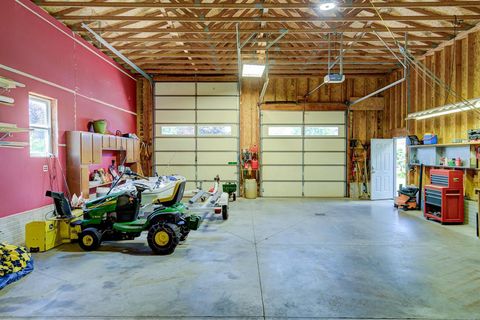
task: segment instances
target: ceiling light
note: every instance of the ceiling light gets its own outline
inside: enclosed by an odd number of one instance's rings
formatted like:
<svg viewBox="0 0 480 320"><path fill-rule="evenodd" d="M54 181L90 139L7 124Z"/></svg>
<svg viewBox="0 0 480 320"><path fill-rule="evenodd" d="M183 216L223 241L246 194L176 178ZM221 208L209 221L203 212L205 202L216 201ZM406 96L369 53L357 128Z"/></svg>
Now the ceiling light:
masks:
<svg viewBox="0 0 480 320"><path fill-rule="evenodd" d="M324 1L319 4L319 9L323 11L326 11L334 9L337 5L335 1Z"/></svg>
<svg viewBox="0 0 480 320"><path fill-rule="evenodd" d="M408 115L406 120L422 120L434 117L445 115L476 109L480 109L480 98L478 99L473 99L467 100L469 104L463 103L456 103L447 105L440 107L414 113Z"/></svg>
<svg viewBox="0 0 480 320"><path fill-rule="evenodd" d="M265 65L253 64L243 64L242 72L242 76L245 77L262 77L263 73L265 69Z"/></svg>

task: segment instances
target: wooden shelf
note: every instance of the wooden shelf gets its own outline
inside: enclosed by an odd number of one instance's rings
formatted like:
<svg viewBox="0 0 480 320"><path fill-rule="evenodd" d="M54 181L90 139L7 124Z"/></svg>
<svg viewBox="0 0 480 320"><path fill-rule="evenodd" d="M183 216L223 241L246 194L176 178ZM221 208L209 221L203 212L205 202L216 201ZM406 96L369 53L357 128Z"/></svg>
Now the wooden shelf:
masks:
<svg viewBox="0 0 480 320"><path fill-rule="evenodd" d="M441 168L454 169L471 170L479 171L480 170L479 168L475 168L460 166L454 166L436 165L425 165L425 164L422 166L427 167L432 167ZM419 166L422 164L418 163L411 163L408 165L413 166Z"/></svg>
<svg viewBox="0 0 480 320"><path fill-rule="evenodd" d="M28 143L26 142L8 141L0 141L0 147L15 148L22 148L28 146Z"/></svg>
<svg viewBox="0 0 480 320"><path fill-rule="evenodd" d="M465 146L478 145L480 145L480 141L471 141L473 142L461 143L451 143L443 144L417 145L411 145L407 147L411 148L418 148L445 147Z"/></svg>

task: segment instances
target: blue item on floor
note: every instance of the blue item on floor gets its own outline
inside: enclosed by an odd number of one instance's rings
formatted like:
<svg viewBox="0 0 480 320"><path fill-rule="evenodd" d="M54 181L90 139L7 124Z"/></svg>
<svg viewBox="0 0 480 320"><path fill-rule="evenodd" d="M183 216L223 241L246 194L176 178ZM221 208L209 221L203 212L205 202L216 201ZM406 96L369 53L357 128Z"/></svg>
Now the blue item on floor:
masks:
<svg viewBox="0 0 480 320"><path fill-rule="evenodd" d="M33 259L32 259L27 262L27 263L25 268L20 271L13 273L7 274L2 277L0 277L0 290L1 290L9 284L10 284L20 279L28 274L33 271L34 267Z"/></svg>

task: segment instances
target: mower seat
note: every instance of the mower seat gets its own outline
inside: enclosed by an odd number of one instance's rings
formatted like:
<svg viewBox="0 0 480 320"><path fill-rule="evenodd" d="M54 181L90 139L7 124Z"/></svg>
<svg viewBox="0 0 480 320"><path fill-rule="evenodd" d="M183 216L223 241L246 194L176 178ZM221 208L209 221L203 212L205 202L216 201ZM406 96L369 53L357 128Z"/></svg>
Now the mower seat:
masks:
<svg viewBox="0 0 480 320"><path fill-rule="evenodd" d="M155 204L159 204L164 206L165 207L170 207L181 201L183 199L186 183L186 181L183 181L178 183L175 187L175 191L173 195L170 199L162 200L159 199L155 200Z"/></svg>

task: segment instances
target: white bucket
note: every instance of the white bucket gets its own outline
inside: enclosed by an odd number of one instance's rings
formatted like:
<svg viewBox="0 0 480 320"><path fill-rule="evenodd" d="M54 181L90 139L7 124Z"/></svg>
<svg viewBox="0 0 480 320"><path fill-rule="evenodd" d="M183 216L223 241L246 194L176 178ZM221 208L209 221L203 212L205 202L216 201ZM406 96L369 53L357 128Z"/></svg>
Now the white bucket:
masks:
<svg viewBox="0 0 480 320"><path fill-rule="evenodd" d="M244 192L245 198L250 199L256 199L257 195L257 183L256 179L246 179L244 183Z"/></svg>

